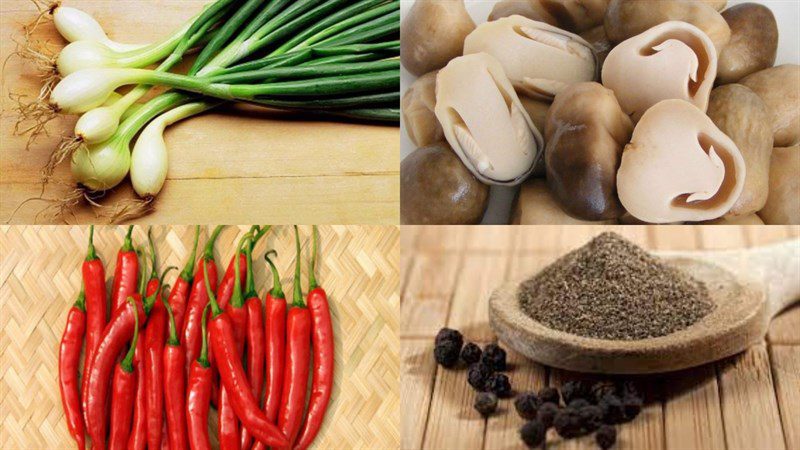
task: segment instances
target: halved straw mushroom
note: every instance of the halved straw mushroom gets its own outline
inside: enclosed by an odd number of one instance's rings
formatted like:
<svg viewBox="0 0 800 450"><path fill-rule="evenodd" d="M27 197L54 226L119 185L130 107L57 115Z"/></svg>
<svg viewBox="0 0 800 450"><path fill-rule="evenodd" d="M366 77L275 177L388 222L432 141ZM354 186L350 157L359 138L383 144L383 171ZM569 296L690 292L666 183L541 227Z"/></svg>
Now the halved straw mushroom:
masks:
<svg viewBox="0 0 800 450"><path fill-rule="evenodd" d="M434 113L435 103L435 91L437 70L424 75L416 80L403 95L401 105L403 124L410 139L417 147L423 147L443 140L444 136L441 126Z"/></svg>
<svg viewBox="0 0 800 450"><path fill-rule="evenodd" d="M609 0L501 0L495 4L487 20L491 21L514 15L520 15L536 21L544 22L562 29L578 33L598 25L602 24Z"/></svg>
<svg viewBox="0 0 800 450"><path fill-rule="evenodd" d="M656 26L619 44L611 50L604 63L602 71L603 85L613 90L623 110L636 121L651 106L665 99L680 99L691 103L703 111L707 109L708 99L716 75L717 57L712 42L699 28L684 22L670 21Z"/></svg>
<svg viewBox="0 0 800 450"><path fill-rule="evenodd" d="M704 113L691 104L682 100L671 99L660 102L646 112L634 129L631 141L624 149L617 177L618 194L622 204L630 214L641 220L652 223L711 220L727 213L741 194L745 178L745 164L740 152L733 141L716 127Z"/></svg>
<svg viewBox="0 0 800 450"><path fill-rule="evenodd" d="M680 21L689 23L700 29L711 39L718 55L730 39L730 28L720 13L707 2L692 0L611 0L604 21L604 25L608 38L613 42L617 43L639 34L659 24L670 21Z"/></svg>
<svg viewBox="0 0 800 450"><path fill-rule="evenodd" d="M612 91L595 82L573 84L558 94L548 112L545 130L545 163L547 174L547 182L554 196L567 213L581 220L603 220L614 219L622 215L623 211L616 193L616 175L623 147L630 139L633 128L631 120L621 109Z"/></svg>
<svg viewBox="0 0 800 450"><path fill-rule="evenodd" d="M478 179L487 184L514 185L521 183L531 172L543 149L543 141L540 133L533 124L498 61L486 53L477 53L453 59L446 67L439 71L437 78L435 113L441 124L448 142L467 167Z"/></svg>
<svg viewBox="0 0 800 450"><path fill-rule="evenodd" d="M411 73L418 76L442 68L452 59L462 54L464 39L475 28L475 24L467 12L463 0L417 0L403 20L401 27L401 63Z"/></svg>
<svg viewBox="0 0 800 450"><path fill-rule="evenodd" d="M490 54L499 61L512 84L522 95L549 100L571 83L596 80L597 76L597 60L591 45L579 36L544 23L528 19L517 15L482 24L466 37L464 44L464 55L482 52Z"/></svg>

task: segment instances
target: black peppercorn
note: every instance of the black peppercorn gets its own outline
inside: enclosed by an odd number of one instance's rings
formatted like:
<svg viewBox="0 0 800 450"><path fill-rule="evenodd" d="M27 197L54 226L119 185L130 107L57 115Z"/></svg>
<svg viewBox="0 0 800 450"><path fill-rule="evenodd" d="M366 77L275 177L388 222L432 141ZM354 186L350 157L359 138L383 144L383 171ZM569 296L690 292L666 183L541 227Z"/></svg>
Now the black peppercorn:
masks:
<svg viewBox="0 0 800 450"><path fill-rule="evenodd" d="M490 375L486 382L485 387L487 391L492 392L501 398L510 397L512 393L511 385L508 378L505 374L495 373Z"/></svg>
<svg viewBox="0 0 800 450"><path fill-rule="evenodd" d="M589 405L581 408L578 411L581 418L583 428L588 432L591 432L597 429L602 423L602 411L599 406L593 405Z"/></svg>
<svg viewBox="0 0 800 450"><path fill-rule="evenodd" d="M546 435L546 428L539 420L534 420L527 422L521 427L520 432L521 438L526 445L532 448L540 446L544 442Z"/></svg>
<svg viewBox="0 0 800 450"><path fill-rule="evenodd" d="M595 436L596 442L601 449L606 450L613 446L616 442L617 434L615 427L608 425L602 425L598 430Z"/></svg>
<svg viewBox="0 0 800 450"><path fill-rule="evenodd" d="M540 398L543 403L549 402L558 405L560 401L560 394L557 388L551 387L545 387L540 389L538 393L538 397Z"/></svg>
<svg viewBox="0 0 800 450"><path fill-rule="evenodd" d="M591 403L585 399L581 398L578 398L573 400L566 406L568 406L577 410L583 407L591 405Z"/></svg>
<svg viewBox="0 0 800 450"><path fill-rule="evenodd" d="M621 398L629 395L637 397L642 399L642 397L635 383L631 381L622 381L617 384L616 388L617 392L617 396L621 397Z"/></svg>
<svg viewBox="0 0 800 450"><path fill-rule="evenodd" d="M553 424L554 419L559 410L558 404L547 402L541 405L538 409L537 414L537 419L544 425L546 429L549 429Z"/></svg>
<svg viewBox="0 0 800 450"><path fill-rule="evenodd" d="M617 395L617 387L614 382L608 381L599 381L592 386L591 390L592 398L594 399L593 403L598 403L603 396L610 394Z"/></svg>
<svg viewBox="0 0 800 450"><path fill-rule="evenodd" d="M477 393L474 403L474 408L481 414L485 417L491 415L497 408L498 403L498 399L496 395L492 393L485 392Z"/></svg>
<svg viewBox="0 0 800 450"><path fill-rule="evenodd" d="M448 328L441 328L437 334L435 340L435 345L438 346L443 342L447 341L455 343L460 350L463 344L463 337L461 333L457 330L452 329Z"/></svg>
<svg viewBox="0 0 800 450"><path fill-rule="evenodd" d="M623 396L622 402L625 418L627 420L631 420L635 418L641 411L643 404L642 399L634 395L628 395Z"/></svg>
<svg viewBox="0 0 800 450"><path fill-rule="evenodd" d="M565 404L568 404L574 400L579 398L587 400L591 400L591 388L588 382L580 380L578 381L567 381L561 388L561 395Z"/></svg>
<svg viewBox="0 0 800 450"><path fill-rule="evenodd" d="M454 367L458 362L460 351L460 347L455 342L449 341L443 341L434 348L434 356L436 361L444 367L449 368Z"/></svg>
<svg viewBox="0 0 800 450"><path fill-rule="evenodd" d="M461 359L467 364L471 364L476 363L480 360L482 352L479 346L475 344L470 342L465 345L461 351Z"/></svg>
<svg viewBox="0 0 800 450"><path fill-rule="evenodd" d="M615 395L607 395L602 398L598 404L602 412L603 418L603 422L607 424L613 424L622 423L625 419L624 408L620 399Z"/></svg>
<svg viewBox="0 0 800 450"><path fill-rule="evenodd" d="M553 422L553 425L560 436L567 438L577 437L586 434L581 418L577 410L567 407L561 409L556 415Z"/></svg>
<svg viewBox="0 0 800 450"><path fill-rule="evenodd" d="M537 411L541 404L541 401L534 392L526 392L517 396L514 402L515 407L519 415L524 419L531 420L536 417Z"/></svg>
<svg viewBox="0 0 800 450"><path fill-rule="evenodd" d="M475 389L479 391L484 391L487 380L492 373L491 369L490 369L483 364L479 362L470 365L468 371L468 381L471 386Z"/></svg>
<svg viewBox="0 0 800 450"><path fill-rule="evenodd" d="M496 344L488 344L484 349L481 358L481 362L482 362L494 371L502 371L506 370L506 352Z"/></svg>

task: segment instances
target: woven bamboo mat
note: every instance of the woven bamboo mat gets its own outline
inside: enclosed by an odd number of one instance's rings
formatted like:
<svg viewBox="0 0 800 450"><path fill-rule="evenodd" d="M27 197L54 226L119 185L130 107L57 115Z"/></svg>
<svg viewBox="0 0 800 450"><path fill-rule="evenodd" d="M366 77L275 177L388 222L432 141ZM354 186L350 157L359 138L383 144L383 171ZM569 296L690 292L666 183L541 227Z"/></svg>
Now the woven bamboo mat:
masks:
<svg viewBox="0 0 800 450"><path fill-rule="evenodd" d="M317 276L329 294L336 338L335 386L329 412L322 430L316 440L316 448L395 448L399 446L399 270L399 230L395 227L330 226L320 228L321 245ZM80 287L80 266L86 250L89 228L74 226L2 226L0 230L0 449L73 448L63 415L57 383L57 350L68 310ZM292 227L276 227L260 242L254 254L256 284L262 297L269 287L263 255L267 248L276 248L285 291L290 297L295 252ZM193 227L159 227L153 227L160 267L184 265L192 243ZM95 233L95 245L110 278L118 249L123 240L125 227L98 227ZM244 227L227 227L217 241L217 261L226 266L233 254L235 241L248 229ZM146 242L145 228L137 227L133 237L138 245ZM301 227L301 237L310 238L310 227ZM306 259L303 265L303 287L307 290ZM205 242L209 229L201 230L200 247ZM309 257L304 241L304 256Z"/></svg>

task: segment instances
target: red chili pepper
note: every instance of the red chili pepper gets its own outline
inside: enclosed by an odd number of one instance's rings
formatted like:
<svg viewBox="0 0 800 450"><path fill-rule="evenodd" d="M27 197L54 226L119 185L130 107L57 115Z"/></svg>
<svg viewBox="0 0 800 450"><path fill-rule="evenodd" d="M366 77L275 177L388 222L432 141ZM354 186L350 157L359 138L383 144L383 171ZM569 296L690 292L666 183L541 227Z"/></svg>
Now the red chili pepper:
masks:
<svg viewBox="0 0 800 450"><path fill-rule="evenodd" d="M286 357L282 398L282 405L279 413L278 422L279 428L289 442L287 448L292 446L302 424L309 371L310 352L311 318L310 313L303 300L300 282L300 265L301 253L297 226L295 226L296 249L297 253L294 283L294 292L293 301L287 317L287 334Z"/></svg>
<svg viewBox="0 0 800 450"><path fill-rule="evenodd" d="M146 392L144 372L144 339L138 339L136 343L134 358L135 369L138 375L137 380L135 399L133 410L133 419L129 436L128 445L128 450L145 450L147 442Z"/></svg>
<svg viewBox="0 0 800 450"><path fill-rule="evenodd" d="M328 301L326 292L317 283L314 272L318 247L318 229L314 225L312 255L309 270L309 291L307 297L307 304L310 312L312 325L313 372L312 385L306 418L303 426L294 448L303 450L310 446L317 434L322 424L327 408L333 387L334 365L334 341L332 325Z"/></svg>
<svg viewBox="0 0 800 450"><path fill-rule="evenodd" d="M114 278L112 284L112 293L111 312L116 311L121 305L125 304L126 299L131 295L136 292L138 268L138 260L137 255L133 247L131 237L133 226L130 225L123 244L117 255Z"/></svg>
<svg viewBox="0 0 800 450"><path fill-rule="evenodd" d="M187 304L187 298L189 294L189 288L193 280L193 274L195 263L196 250L199 236L199 226L196 226L194 242L192 251L184 268L180 275L176 280L170 292L168 302L174 313L177 330L182 330L183 322Z"/></svg>
<svg viewBox="0 0 800 450"><path fill-rule="evenodd" d="M81 450L85 448L84 421L81 411L81 405L78 380L78 371L81 349L83 343L86 326L85 295L83 286L68 314L66 325L63 333L59 349L59 385L63 408L70 433Z"/></svg>
<svg viewBox="0 0 800 450"><path fill-rule="evenodd" d="M201 319L202 335L202 344L200 354L197 360L193 361L190 368L187 385L186 410L187 428L189 440L189 445L192 450L210 450L211 446L208 431L208 420L211 391L211 370L208 358L207 319L208 306L203 309Z"/></svg>
<svg viewBox="0 0 800 450"><path fill-rule="evenodd" d="M84 402L87 406L85 414L88 434L92 440L92 448L101 449L105 448L106 428L106 406L108 398L108 387L117 357L132 338L137 323L143 323L152 306L154 297L149 297L142 301L139 294L132 295L137 307L135 311L126 304L114 311L112 318L106 327L93 359L88 375L88 387L84 394ZM134 317L138 313L138 320Z"/></svg>
<svg viewBox="0 0 800 450"><path fill-rule="evenodd" d="M207 273L203 273L212 310L212 316L209 325L212 346L214 350L222 384L230 394L234 411L243 424L253 435L256 439L270 446L285 446L289 443L277 427L266 419L250 389L241 361L237 355L233 327L230 318L227 313L221 309L208 283Z"/></svg>
<svg viewBox="0 0 800 450"><path fill-rule="evenodd" d="M163 377L166 381L164 394L169 442L169 449L174 450L184 450L188 448L188 441L186 425L186 414L184 401L185 389L185 374L184 370L185 356L178 337L176 320L170 304L165 303L165 308L169 317L169 334L163 354Z"/></svg>
<svg viewBox="0 0 800 450"><path fill-rule="evenodd" d="M263 315L261 301L256 291L252 265L252 246L247 246L245 250L247 265L247 274L244 298L246 298L245 305L246 316L245 337L247 373L252 392L257 401L260 399L263 385L265 353L265 334L263 324ZM250 449L253 442L252 437L247 429L243 429L241 435L241 449Z"/></svg>
<svg viewBox="0 0 800 450"><path fill-rule="evenodd" d="M203 256L198 263L192 284L182 329L183 343L186 354L186 360L185 365L187 372L199 354L201 345L201 315L208 302L208 297L205 290L203 273L207 268L212 289L216 291L217 279L217 269L214 259L213 249L215 241L223 227L217 226L206 244Z"/></svg>
<svg viewBox="0 0 800 450"><path fill-rule="evenodd" d="M139 330L137 314L132 314L135 321L132 341L125 357L116 367L113 378L112 389L109 449L126 449L128 442L129 434L131 430L131 421L134 407L135 387L137 380L137 375L133 362L134 355L138 339ZM131 297L130 302L132 313L136 308L136 304Z"/></svg>
<svg viewBox="0 0 800 450"><path fill-rule="evenodd" d="M148 239L151 253L153 273L148 284L148 290L155 282L156 290L156 298L144 332L145 346L145 375L147 423L147 440L149 449L155 449L160 447L162 439L163 413L163 359L162 355L166 336L167 318L167 313L161 298L161 288L165 275L175 267L167 268L161 276L161 280L157 278L155 248L150 231L148 229Z"/></svg>
<svg viewBox="0 0 800 450"><path fill-rule="evenodd" d="M241 445L238 421L233 409L230 393L223 386L220 390L219 398L218 431L218 436L221 450L239 450ZM244 344L244 338L247 318L241 284L239 278L234 278L234 286L229 304L226 311L232 323L238 358L241 362ZM234 258L235 273L239 273L241 258L236 256L246 254L241 250L249 245L248 240L252 234L247 233L239 242Z"/></svg>
<svg viewBox="0 0 800 450"><path fill-rule="evenodd" d="M90 226L89 243L86 257L82 266L82 276L85 295L86 325L86 349L84 353L84 373L90 365L93 353L96 349L106 324L107 319L106 308L106 293L105 274L102 262L96 254L93 239L94 226ZM82 384L82 390L86 389L85 380Z"/></svg>

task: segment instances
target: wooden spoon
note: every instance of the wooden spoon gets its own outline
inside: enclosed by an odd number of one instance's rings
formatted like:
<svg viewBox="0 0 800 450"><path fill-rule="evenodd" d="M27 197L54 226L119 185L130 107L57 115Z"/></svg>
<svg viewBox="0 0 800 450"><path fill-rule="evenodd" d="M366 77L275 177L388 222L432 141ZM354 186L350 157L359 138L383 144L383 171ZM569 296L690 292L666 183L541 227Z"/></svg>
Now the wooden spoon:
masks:
<svg viewBox="0 0 800 450"><path fill-rule="evenodd" d="M490 325L501 340L511 348L542 364L574 371L601 373L640 374L673 371L708 363L740 352L763 339L772 318L800 298L800 239L758 248L713 252L678 252L656 253L672 264L706 283L716 307L710 314L685 329L661 337L630 341L588 338L552 329L534 320L520 309L517 293L520 282L507 283L494 291L489 302Z"/></svg>

